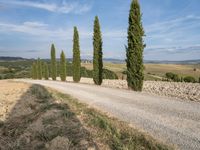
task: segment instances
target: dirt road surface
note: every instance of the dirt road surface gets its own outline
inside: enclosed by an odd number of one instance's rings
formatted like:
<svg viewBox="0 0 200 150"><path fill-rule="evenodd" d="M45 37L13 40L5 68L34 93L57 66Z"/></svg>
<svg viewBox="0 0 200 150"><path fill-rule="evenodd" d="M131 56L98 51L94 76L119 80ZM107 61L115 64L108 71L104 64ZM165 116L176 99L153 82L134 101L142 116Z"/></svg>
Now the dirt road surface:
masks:
<svg viewBox="0 0 200 150"><path fill-rule="evenodd" d="M165 98L157 96L150 95L143 93L139 93L131 91L120 89L109 88L92 85L84 84L80 84L67 82L49 81L41 81L24 79L22 80L16 80L30 83L39 84L52 88L64 93L69 94L74 97L81 101L86 103L93 107L97 108L114 116L122 120L130 123L134 126L148 133L158 139L167 143L176 145L179 149L188 150L195 150L200 149L200 103L197 102L183 101L171 98Z"/></svg>

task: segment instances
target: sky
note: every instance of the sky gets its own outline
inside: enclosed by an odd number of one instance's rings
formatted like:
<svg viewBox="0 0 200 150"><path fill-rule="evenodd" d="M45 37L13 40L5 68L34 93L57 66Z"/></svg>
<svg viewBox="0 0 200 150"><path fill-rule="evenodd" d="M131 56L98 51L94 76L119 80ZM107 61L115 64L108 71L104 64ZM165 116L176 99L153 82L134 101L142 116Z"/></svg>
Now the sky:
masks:
<svg viewBox="0 0 200 150"><path fill-rule="evenodd" d="M100 21L103 39L103 48L104 58L125 59L125 45L127 45L127 39L128 17L131 0L0 0L0 56L18 56L28 58L49 58L51 44L54 43L57 51L57 56L58 58L62 49L68 58L72 58L72 51L73 27L77 25L80 37L81 57L84 58L91 59L93 54L92 38L94 18L97 14ZM200 0L139 0L141 6L143 27L144 27L145 33L144 41L146 45L144 52L144 60L183 60L200 59L200 12L199 8L200 4Z"/></svg>

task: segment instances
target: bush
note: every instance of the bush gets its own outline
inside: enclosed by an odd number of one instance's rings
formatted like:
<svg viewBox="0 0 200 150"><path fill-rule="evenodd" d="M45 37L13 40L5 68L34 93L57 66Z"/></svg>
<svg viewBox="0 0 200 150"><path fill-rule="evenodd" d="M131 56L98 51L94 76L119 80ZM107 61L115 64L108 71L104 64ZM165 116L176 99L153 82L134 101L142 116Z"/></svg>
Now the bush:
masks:
<svg viewBox="0 0 200 150"><path fill-rule="evenodd" d="M5 73L4 79L13 79L14 78L14 74L12 73L7 73L6 75Z"/></svg>
<svg viewBox="0 0 200 150"><path fill-rule="evenodd" d="M180 82L181 81L178 75L170 72L169 72L165 74L167 75L165 76L169 79L170 79L175 82Z"/></svg>
<svg viewBox="0 0 200 150"><path fill-rule="evenodd" d="M118 79L118 77L116 73L107 69L103 69L103 79ZM85 67L81 67L81 77L92 78L93 78L93 71L91 70L86 69ZM68 70L67 72L67 76L72 76L73 74L72 64L68 63L67 66Z"/></svg>
<svg viewBox="0 0 200 150"><path fill-rule="evenodd" d="M118 77L114 72L107 69L103 69L103 79L118 79Z"/></svg>
<svg viewBox="0 0 200 150"><path fill-rule="evenodd" d="M186 82L195 83L196 82L195 78L191 76L188 76L184 78L185 83Z"/></svg>

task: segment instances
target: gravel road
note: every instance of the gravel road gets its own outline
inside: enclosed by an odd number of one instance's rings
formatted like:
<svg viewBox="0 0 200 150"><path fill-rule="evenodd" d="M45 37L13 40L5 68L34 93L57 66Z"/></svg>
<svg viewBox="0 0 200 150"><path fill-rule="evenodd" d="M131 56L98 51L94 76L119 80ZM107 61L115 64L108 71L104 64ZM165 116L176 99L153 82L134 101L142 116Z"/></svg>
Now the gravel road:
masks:
<svg viewBox="0 0 200 150"><path fill-rule="evenodd" d="M139 93L122 89L118 89L95 86L96 85L80 84L72 83L66 82L66 83L55 81L42 81L23 79L25 80L16 80L18 81L22 81L30 83L40 84L49 87L53 88L61 92L69 94L83 102L108 113L122 120L130 123L134 126L148 133L158 139L167 143L176 145L179 149L188 150L196 150L200 149L200 102L182 101L177 99L169 98L165 98L144 93Z"/></svg>

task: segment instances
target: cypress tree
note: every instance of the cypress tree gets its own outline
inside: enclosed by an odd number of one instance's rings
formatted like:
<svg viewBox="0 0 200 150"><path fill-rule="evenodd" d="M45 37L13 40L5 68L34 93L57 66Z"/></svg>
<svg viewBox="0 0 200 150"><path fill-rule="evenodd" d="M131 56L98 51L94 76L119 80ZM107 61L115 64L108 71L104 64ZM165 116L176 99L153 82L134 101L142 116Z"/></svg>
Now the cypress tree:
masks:
<svg viewBox="0 0 200 150"><path fill-rule="evenodd" d="M38 58L37 63L37 67L38 79L41 80L42 78L42 67L40 58Z"/></svg>
<svg viewBox="0 0 200 150"><path fill-rule="evenodd" d="M44 72L44 76L45 80L48 80L49 78L49 73L48 64L46 63L43 64Z"/></svg>
<svg viewBox="0 0 200 150"><path fill-rule="evenodd" d="M35 61L32 66L32 79L37 79L37 63Z"/></svg>
<svg viewBox="0 0 200 150"><path fill-rule="evenodd" d="M96 85L100 85L102 84L103 72L103 63L102 59L103 55L102 48L102 37L101 33L99 20L97 16L96 15L94 23L94 27L93 44L93 78L94 82Z"/></svg>
<svg viewBox="0 0 200 150"><path fill-rule="evenodd" d="M35 69L34 73L35 79L38 79L38 71L37 60L34 64L34 71Z"/></svg>
<svg viewBox="0 0 200 150"><path fill-rule="evenodd" d="M31 78L34 79L34 67L32 63L30 74Z"/></svg>
<svg viewBox="0 0 200 150"><path fill-rule="evenodd" d="M52 44L51 47L51 74L52 80L56 80L57 74L57 69L56 56L56 52L54 44Z"/></svg>
<svg viewBox="0 0 200 150"><path fill-rule="evenodd" d="M81 66L80 51L79 38L79 34L77 28L78 27L74 27L74 31L73 44L73 81L75 82L79 82L81 77L80 70Z"/></svg>
<svg viewBox="0 0 200 150"><path fill-rule="evenodd" d="M62 50L60 57L60 75L61 81L66 81L66 58L64 53Z"/></svg>
<svg viewBox="0 0 200 150"><path fill-rule="evenodd" d="M144 68L143 63L143 52L145 45L143 44L143 40L144 32L142 24L142 15L140 11L140 6L138 0L133 0L131 4L129 16L129 20L128 37L128 45L126 48L126 52L127 60L126 58L127 70L127 81L129 89L131 89L135 91L142 91L144 76L143 72Z"/></svg>

